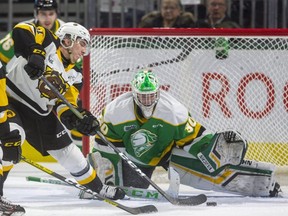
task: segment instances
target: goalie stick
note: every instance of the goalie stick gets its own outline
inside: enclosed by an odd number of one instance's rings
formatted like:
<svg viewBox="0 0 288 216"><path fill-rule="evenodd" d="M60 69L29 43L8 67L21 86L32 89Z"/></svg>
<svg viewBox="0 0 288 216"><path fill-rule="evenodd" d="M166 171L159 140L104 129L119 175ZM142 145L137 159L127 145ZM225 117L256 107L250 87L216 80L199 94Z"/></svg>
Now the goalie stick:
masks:
<svg viewBox="0 0 288 216"><path fill-rule="evenodd" d="M177 205L185 205L192 206L199 205L206 202L208 200L207 199L206 195L202 194L186 198L176 198L169 195L156 184L144 173L123 153L109 141L106 138L98 129L97 133L104 143L106 144L116 152L122 159L124 161L134 170L136 171L139 176L140 176L148 182L164 197L172 204ZM57 97L63 101L69 108L79 119L83 119L84 118L82 114L71 104L69 102L43 75L41 78L50 89L55 93Z"/></svg>
<svg viewBox="0 0 288 216"><path fill-rule="evenodd" d="M91 194L96 197L100 200L107 202L109 204L119 208L125 211L135 215L145 213L149 213L158 212L157 208L153 205L149 205L137 207L129 207L121 204L105 197L89 189L84 186L77 183L53 171L21 155L21 159L27 163L52 176L68 184L88 193Z"/></svg>
<svg viewBox="0 0 288 216"><path fill-rule="evenodd" d="M131 187L121 187L125 192L127 196L134 198L137 198L146 200L153 200L157 201L157 200L161 201L166 200L158 191L152 189L148 189ZM43 183L54 184L58 185L71 186L70 185L57 179L53 179L44 177L27 176L25 180L30 181ZM208 198L243 198L246 196L242 195L233 194L231 195L207 195ZM187 194L181 194L183 195L179 195L179 197L188 197L192 195ZM84 194L82 198L86 200L85 194L83 193ZM91 199L90 196L89 199Z"/></svg>

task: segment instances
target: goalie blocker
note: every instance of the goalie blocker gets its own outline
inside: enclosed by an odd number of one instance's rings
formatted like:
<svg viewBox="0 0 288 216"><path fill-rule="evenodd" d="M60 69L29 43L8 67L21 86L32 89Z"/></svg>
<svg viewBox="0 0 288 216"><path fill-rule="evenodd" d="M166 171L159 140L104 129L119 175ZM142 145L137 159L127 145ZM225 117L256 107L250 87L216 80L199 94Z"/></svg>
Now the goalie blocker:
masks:
<svg viewBox="0 0 288 216"><path fill-rule="evenodd" d="M262 197L272 197L277 196L281 186L275 180L274 176L275 170L275 166L270 163L260 162L249 160L243 160L247 149L247 143L238 132L232 131L226 131L213 134L204 134L200 137L195 139L190 145L186 146L182 149L178 148L174 148L171 153L169 167L176 171L175 173L179 176L181 184L204 190L211 190L236 194L247 196ZM112 184L122 186L132 186L130 185L123 185L122 164L118 155L113 152L108 148L95 144L97 152L89 154L88 158L91 164L97 169L97 173L101 180L107 184ZM170 188L173 188L176 197L178 193L179 182L172 178L170 173ZM133 182L139 182L140 185L131 185L135 187L143 187L143 182L139 176L133 175Z"/></svg>

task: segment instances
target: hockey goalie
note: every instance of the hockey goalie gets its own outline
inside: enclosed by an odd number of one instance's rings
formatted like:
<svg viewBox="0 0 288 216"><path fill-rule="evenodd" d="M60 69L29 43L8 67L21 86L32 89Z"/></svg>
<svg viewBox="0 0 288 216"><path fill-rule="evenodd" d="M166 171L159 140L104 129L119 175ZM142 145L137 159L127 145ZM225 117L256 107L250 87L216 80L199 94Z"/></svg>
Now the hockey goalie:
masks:
<svg viewBox="0 0 288 216"><path fill-rule="evenodd" d="M161 90L156 76L151 70L140 70L131 81L132 91L121 95L106 106L100 119L101 123L101 131L109 141L118 148L150 178L157 166L161 166L170 171L170 185L177 197L179 183L203 190L211 190L248 196L259 197L276 197L281 187L274 179L275 165L268 163L244 160L247 149L247 141L236 131L230 130L214 133L209 132L205 127L192 118L187 108L166 92ZM106 184L140 188L148 188L149 184L115 153L96 135L93 152L88 157L91 163L95 167L100 178Z"/></svg>

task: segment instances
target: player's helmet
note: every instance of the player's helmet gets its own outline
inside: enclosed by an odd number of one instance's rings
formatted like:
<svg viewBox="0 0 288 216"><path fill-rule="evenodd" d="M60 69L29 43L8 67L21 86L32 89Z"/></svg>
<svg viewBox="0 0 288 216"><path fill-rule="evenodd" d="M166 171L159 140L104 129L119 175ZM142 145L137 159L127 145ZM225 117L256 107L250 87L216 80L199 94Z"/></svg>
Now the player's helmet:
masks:
<svg viewBox="0 0 288 216"><path fill-rule="evenodd" d="M154 73L150 70L140 70L135 76L131 82L134 101L140 108L144 117L148 119L152 116L153 112L153 110L159 99L160 95L159 87L159 83L157 78Z"/></svg>
<svg viewBox="0 0 288 216"><path fill-rule="evenodd" d="M58 7L57 1L55 0L35 0L34 3L34 7L36 11L41 10L53 10L53 9L57 11Z"/></svg>
<svg viewBox="0 0 288 216"><path fill-rule="evenodd" d="M66 47L62 42L64 38L68 38L72 40L73 44L78 38L85 40L85 41L87 44L87 48L89 48L90 42L90 36L89 32L86 28L79 24L74 22L67 22L60 26L60 27L55 33L59 38L62 46L66 48L70 48L71 47ZM71 48L73 45L72 43Z"/></svg>

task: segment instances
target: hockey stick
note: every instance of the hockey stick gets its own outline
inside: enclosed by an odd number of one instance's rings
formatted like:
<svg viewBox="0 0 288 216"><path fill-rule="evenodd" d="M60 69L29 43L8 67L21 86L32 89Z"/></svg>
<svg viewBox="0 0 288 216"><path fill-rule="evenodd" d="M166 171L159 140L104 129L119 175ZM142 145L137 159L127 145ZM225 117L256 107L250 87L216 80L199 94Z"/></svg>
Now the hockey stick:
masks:
<svg viewBox="0 0 288 216"><path fill-rule="evenodd" d="M166 200L158 191L151 189L138 188L130 187L121 187L125 192L127 196L134 198L140 198L138 199L161 201ZM52 184L68 186L70 186L70 185L57 179L54 179L43 177L27 176L26 179L27 181L31 181L35 182ZM247 197L243 195L231 194L233 195L207 195L208 198L242 198ZM84 193L83 196L79 196L80 198L85 199L92 199L92 197L85 197ZM179 195L179 197L188 197L192 195L187 194L183 195Z"/></svg>
<svg viewBox="0 0 288 216"><path fill-rule="evenodd" d="M207 197L203 194L187 198L176 198L169 195L156 184L144 173L123 153L109 141L106 138L98 129L97 133L104 143L106 144L114 150L131 168L136 171L139 176L140 176L148 182L164 197L171 203L175 205L188 205L190 206L199 205L206 202L207 201ZM62 100L79 119L83 119L84 118L82 114L71 104L69 102L43 75L41 78L50 89L56 94L58 98Z"/></svg>
<svg viewBox="0 0 288 216"><path fill-rule="evenodd" d="M158 200L164 200L164 198L158 191L151 189L138 188L130 187L121 187L125 192L127 196L135 198L149 199ZM71 186L68 183L55 179L44 177L27 176L26 179L27 181L31 181L35 182L52 184L56 185ZM187 195L181 197L187 197L191 195ZM89 194L89 199L93 198L92 197L91 198ZM84 199L85 199L85 197L81 197Z"/></svg>
<svg viewBox="0 0 288 216"><path fill-rule="evenodd" d="M68 183L61 181L57 179L54 179L43 177L27 176L26 179L28 181L38 182L43 183L47 183L57 185L71 186Z"/></svg>
<svg viewBox="0 0 288 216"><path fill-rule="evenodd" d="M119 203L105 197L89 189L84 186L77 183L53 171L29 159L23 156L20 158L27 163L52 176L68 184L86 192L98 198L98 200L101 200L106 202L125 211L135 215L137 214L148 213L158 212L157 208L153 205L149 205L137 207L131 207L125 206Z"/></svg>
<svg viewBox="0 0 288 216"><path fill-rule="evenodd" d="M121 187L125 192L127 196L135 198L149 199L158 200L162 200L164 199L162 195L158 192L156 190L139 188L129 187ZM71 185L65 182L55 179L45 177L27 176L26 179L27 181L31 181L35 182L52 184L56 185L71 186ZM85 198L86 197L82 198L85 199Z"/></svg>

